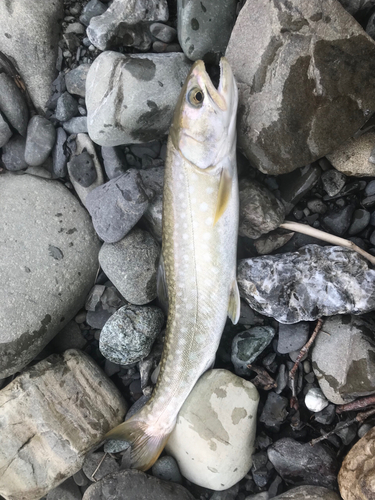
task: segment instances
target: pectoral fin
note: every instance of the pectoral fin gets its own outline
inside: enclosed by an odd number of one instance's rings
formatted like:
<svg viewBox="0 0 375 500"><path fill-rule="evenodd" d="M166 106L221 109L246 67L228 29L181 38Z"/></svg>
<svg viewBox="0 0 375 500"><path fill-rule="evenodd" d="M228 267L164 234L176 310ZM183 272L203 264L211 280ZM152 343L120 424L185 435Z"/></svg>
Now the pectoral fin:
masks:
<svg viewBox="0 0 375 500"><path fill-rule="evenodd" d="M231 289L229 298L228 315L230 319L231 319L233 324L237 324L239 320L240 316L240 297L237 283L236 279L235 279L232 284L232 288Z"/></svg>
<svg viewBox="0 0 375 500"><path fill-rule="evenodd" d="M232 177L226 168L223 168L221 172L220 182L219 187L218 196L214 221L214 226L221 217L225 211L230 199L232 187Z"/></svg>
<svg viewBox="0 0 375 500"><path fill-rule="evenodd" d="M162 307L167 314L168 310L169 302L168 297L168 292L167 288L165 270L163 258L163 254L161 252L157 274L157 295Z"/></svg>

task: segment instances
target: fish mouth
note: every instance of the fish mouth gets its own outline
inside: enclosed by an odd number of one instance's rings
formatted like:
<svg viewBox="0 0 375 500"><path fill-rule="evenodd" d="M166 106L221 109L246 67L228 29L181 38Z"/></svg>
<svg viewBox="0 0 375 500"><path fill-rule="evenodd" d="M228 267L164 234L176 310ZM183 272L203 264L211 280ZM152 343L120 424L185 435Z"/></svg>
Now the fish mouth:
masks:
<svg viewBox="0 0 375 500"><path fill-rule="evenodd" d="M200 60L193 65L192 72L196 77L199 84L207 93L210 98L218 107L221 111L226 111L228 107L228 98L234 81L232 71L226 58L222 57L220 60L220 80L217 90L215 87L211 80L211 79L206 70L204 62Z"/></svg>

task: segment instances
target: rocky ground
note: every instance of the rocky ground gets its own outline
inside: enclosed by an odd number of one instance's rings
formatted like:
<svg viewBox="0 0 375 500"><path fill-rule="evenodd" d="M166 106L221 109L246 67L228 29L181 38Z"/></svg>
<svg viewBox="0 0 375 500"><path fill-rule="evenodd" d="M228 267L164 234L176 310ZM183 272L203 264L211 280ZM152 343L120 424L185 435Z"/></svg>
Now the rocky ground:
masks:
<svg viewBox="0 0 375 500"><path fill-rule="evenodd" d="M350 240L375 257L375 0L326 0L185 2L181 0L54 0L49 2L10 0L0 3L0 194L2 202L0 272L0 493L5 500L113 500L127 499L288 500L360 500L374 498L375 432L375 272L368 261L355 252L278 227L286 220L300 222ZM162 229L162 198L166 137L181 86L193 61L203 57L214 79L219 56L226 53L239 86L238 143L240 210L238 282L242 299L239 325L226 324L214 367L201 378L181 410L177 425L161 457L147 474L130 469L130 450L127 442L101 441L108 430L136 412L149 399L157 377L167 314L157 299L156 280ZM312 348L300 351L311 337Z"/></svg>

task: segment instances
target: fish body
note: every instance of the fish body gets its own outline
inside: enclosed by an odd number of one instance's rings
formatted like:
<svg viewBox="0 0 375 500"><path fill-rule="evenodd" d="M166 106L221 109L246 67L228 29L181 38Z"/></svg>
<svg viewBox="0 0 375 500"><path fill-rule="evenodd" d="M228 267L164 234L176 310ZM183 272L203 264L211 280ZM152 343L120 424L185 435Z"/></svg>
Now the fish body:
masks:
<svg viewBox="0 0 375 500"><path fill-rule="evenodd" d="M106 437L125 439L132 443L132 466L146 471L157 459L175 425L179 410L200 376L213 364L220 339L228 314L234 323L238 321L240 302L236 279L236 251L238 227L239 200L236 164L236 131L237 89L229 64L222 58L220 83L218 89L213 86L202 61L197 61L191 69L179 98L169 136L164 181L162 254L159 287L168 297L169 307L165 341L158 380L150 401L135 415L109 433Z"/></svg>

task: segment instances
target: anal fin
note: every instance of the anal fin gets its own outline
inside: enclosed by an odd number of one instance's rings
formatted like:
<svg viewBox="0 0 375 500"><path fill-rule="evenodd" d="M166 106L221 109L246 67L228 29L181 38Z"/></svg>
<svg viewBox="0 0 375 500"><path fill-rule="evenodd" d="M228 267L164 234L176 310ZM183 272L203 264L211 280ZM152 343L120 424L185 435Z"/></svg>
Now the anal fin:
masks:
<svg viewBox="0 0 375 500"><path fill-rule="evenodd" d="M233 324L237 324L239 320L240 316L240 296L238 288L237 280L235 278L234 280L231 289L229 297L228 314L229 318L231 319Z"/></svg>

